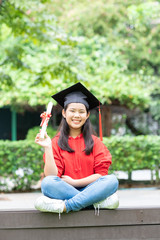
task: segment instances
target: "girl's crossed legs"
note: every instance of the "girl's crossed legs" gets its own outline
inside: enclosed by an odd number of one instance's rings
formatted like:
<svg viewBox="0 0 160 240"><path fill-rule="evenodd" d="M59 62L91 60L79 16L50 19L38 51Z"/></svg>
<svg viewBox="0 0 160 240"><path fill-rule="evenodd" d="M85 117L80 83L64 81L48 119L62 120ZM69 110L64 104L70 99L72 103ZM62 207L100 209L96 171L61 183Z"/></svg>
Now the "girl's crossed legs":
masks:
<svg viewBox="0 0 160 240"><path fill-rule="evenodd" d="M98 179L85 187L80 189L78 189L65 182L60 178L56 176L48 176L44 178L41 185L42 193L46 196L53 199L56 199L65 200L66 212L73 211L78 211L83 208L93 205L93 204L105 199L110 196L117 191L118 187L118 181L115 175L105 175L107 176L102 176Z"/></svg>

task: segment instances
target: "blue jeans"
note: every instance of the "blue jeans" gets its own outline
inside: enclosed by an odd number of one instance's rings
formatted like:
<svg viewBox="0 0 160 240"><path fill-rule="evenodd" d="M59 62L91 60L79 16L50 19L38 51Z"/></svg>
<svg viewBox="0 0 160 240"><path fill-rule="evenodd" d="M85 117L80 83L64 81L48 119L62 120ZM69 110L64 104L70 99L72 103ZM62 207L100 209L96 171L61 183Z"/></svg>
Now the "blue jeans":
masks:
<svg viewBox="0 0 160 240"><path fill-rule="evenodd" d="M51 198L65 200L66 210L67 212L72 211L78 211L83 208L85 208L89 206L91 206L95 203L105 199L114 193L115 193L118 188L118 181L115 175L108 175L104 176L101 176L100 178L83 188L76 188L65 182L60 178L56 176L48 176L43 179L41 186L42 193L46 196Z"/></svg>

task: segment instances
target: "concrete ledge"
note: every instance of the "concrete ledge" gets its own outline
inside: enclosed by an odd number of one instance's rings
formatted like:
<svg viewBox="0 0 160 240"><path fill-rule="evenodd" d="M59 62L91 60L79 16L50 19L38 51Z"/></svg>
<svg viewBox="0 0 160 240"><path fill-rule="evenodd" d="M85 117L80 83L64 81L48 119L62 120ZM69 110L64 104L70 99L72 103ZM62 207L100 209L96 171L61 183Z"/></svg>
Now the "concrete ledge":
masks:
<svg viewBox="0 0 160 240"><path fill-rule="evenodd" d="M122 208L114 210L100 210L100 216L95 216L94 210L84 210L77 212L73 212L66 214L61 214L61 219L58 218L58 214L48 213L43 213L36 210L8 210L0 211L0 240L7 240L13 239L18 240L39 240L43 239L48 240L59 240L57 239L66 240L91 240L122 239L151 239L160 239L160 208L136 208L132 209L126 208Z"/></svg>

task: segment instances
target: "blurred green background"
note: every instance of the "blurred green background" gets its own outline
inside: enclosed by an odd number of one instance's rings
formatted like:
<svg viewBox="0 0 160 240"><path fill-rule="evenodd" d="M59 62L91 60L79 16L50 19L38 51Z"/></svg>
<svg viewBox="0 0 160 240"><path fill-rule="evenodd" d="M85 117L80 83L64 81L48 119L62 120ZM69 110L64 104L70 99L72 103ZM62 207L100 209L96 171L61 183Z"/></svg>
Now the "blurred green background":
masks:
<svg viewBox="0 0 160 240"><path fill-rule="evenodd" d="M37 176L34 181L38 180L42 167L37 169L35 165L31 167L27 165L40 151L39 166L43 165L41 148L33 147L35 134L39 131L40 115L45 109L53 94L79 81L83 84L103 103L102 110L102 118L104 142L112 153L114 165L114 170L122 170L131 173L135 168L144 169L148 168L156 171L156 182L159 182L159 151L157 144L160 140L160 63L160 1L153 1L91 0L67 0L33 0L0 0L0 140L1 157L0 162L0 179L16 177L15 172L19 168L31 169L33 174L26 173L26 181L24 177L21 189L30 189L32 182L32 175ZM52 117L49 124L48 131L50 137L54 137L61 118L61 108L53 101ZM21 151L24 144L30 144L31 149L27 147L29 152L34 152L33 157L29 156L26 162L21 162L8 171L5 169L11 160L15 151L18 159L24 156L25 151ZM91 122L98 135L98 109L91 111ZM17 155L18 147L21 154ZM10 151L10 146L16 149ZM134 151L140 154L134 156ZM6 184L2 180L0 185ZM29 182L25 188L25 181Z"/></svg>

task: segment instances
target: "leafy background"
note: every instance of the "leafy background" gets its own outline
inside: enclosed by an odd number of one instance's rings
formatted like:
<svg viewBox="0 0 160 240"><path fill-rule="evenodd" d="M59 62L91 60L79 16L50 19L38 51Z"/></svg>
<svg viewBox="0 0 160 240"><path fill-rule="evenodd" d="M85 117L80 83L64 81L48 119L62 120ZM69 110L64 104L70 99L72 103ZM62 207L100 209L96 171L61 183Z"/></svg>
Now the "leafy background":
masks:
<svg viewBox="0 0 160 240"><path fill-rule="evenodd" d="M27 110L35 111L40 107L46 107L51 95L79 81L81 82L98 97L105 106L113 106L124 107L132 112L138 110L142 115L147 112L156 123L160 127L160 29L160 1L149 0L145 1L135 0L124 1L120 0L80 0L33 0L0 0L0 107L9 107L17 112L23 112ZM156 169L156 176L158 182L159 156L159 136L152 135L152 130L143 129L140 118L137 119L139 129L137 135L143 134L147 136L129 137L131 136L104 138L104 142L109 148L113 156L113 167L110 171L121 170L129 172L136 169L148 168L152 170ZM15 179L15 189L25 190L30 188L32 182L38 179L42 170L41 166L42 152L33 142L33 137L37 129L32 129L27 136L27 140L14 142L6 141L0 141L0 176ZM20 177L15 172L23 166L24 175ZM153 120L146 125L152 125ZM122 116L123 120L127 116Z"/></svg>

